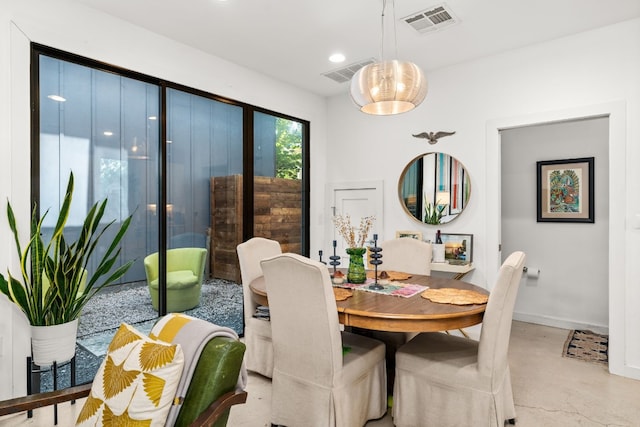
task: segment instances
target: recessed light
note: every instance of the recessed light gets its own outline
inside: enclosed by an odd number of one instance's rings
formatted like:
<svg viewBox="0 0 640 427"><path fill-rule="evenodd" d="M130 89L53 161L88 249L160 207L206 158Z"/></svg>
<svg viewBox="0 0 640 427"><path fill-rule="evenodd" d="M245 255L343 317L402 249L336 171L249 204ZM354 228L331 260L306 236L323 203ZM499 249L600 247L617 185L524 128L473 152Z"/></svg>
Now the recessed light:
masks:
<svg viewBox="0 0 640 427"><path fill-rule="evenodd" d="M67 100L63 97L58 95L55 95L51 94L53 95L48 95L48 98L58 102L64 102Z"/></svg>
<svg viewBox="0 0 640 427"><path fill-rule="evenodd" d="M345 55L344 55L340 53L334 53L336 54L332 54L329 58L329 61L333 63L340 63L345 61Z"/></svg>
<svg viewBox="0 0 640 427"><path fill-rule="evenodd" d="M110 131L106 131L102 133L106 136L112 136L113 134L114 133Z"/></svg>
<svg viewBox="0 0 640 427"><path fill-rule="evenodd" d="M148 119L151 120L157 120L157 116L149 116Z"/></svg>

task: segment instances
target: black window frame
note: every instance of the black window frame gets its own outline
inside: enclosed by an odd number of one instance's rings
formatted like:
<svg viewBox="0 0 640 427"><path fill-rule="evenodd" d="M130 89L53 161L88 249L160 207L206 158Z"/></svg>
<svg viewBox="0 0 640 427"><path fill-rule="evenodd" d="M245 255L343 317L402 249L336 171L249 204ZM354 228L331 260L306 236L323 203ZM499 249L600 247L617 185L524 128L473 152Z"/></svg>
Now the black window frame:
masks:
<svg viewBox="0 0 640 427"><path fill-rule="evenodd" d="M302 174L303 178L302 225L302 255L309 256L310 241L310 122L305 120L201 90L130 70L121 67L32 42L31 47L30 81L31 127L31 186L30 190L32 207L40 201L40 93L39 56L43 55L151 84L158 85L160 94L160 109L159 132L161 144L159 159L158 206L165 206L167 195L167 116L167 89L174 89L209 99L237 106L243 108L243 178L243 241L247 240L254 236L254 136L253 121L254 113L258 112L301 123L303 127L302 138ZM159 316L166 314L166 282L167 218L165 209L158 209L159 287Z"/></svg>

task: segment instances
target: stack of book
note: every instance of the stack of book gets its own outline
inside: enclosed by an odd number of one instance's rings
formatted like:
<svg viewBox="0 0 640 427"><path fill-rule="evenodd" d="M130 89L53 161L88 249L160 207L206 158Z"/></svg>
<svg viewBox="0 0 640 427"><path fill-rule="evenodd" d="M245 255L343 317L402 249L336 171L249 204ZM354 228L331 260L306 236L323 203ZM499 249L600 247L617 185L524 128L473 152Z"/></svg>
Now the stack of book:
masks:
<svg viewBox="0 0 640 427"><path fill-rule="evenodd" d="M265 306L257 306L257 307L253 316L255 318L266 320L270 320L270 316L269 307Z"/></svg>

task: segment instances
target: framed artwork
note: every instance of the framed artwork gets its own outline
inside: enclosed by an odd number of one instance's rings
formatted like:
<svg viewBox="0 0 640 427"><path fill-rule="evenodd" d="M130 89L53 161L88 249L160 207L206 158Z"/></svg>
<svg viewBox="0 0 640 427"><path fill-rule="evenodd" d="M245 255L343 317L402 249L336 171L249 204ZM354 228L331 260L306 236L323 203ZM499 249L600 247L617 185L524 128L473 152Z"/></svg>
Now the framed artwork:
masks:
<svg viewBox="0 0 640 427"><path fill-rule="evenodd" d="M396 232L396 238L410 237L418 240L422 240L422 234L420 231L406 230L399 230L397 231Z"/></svg>
<svg viewBox="0 0 640 427"><path fill-rule="evenodd" d="M441 233L441 240L445 247L445 259L451 264L468 264L472 262L473 258L473 234Z"/></svg>
<svg viewBox="0 0 640 427"><path fill-rule="evenodd" d="M537 222L557 222L594 223L594 157L561 160L537 161Z"/></svg>

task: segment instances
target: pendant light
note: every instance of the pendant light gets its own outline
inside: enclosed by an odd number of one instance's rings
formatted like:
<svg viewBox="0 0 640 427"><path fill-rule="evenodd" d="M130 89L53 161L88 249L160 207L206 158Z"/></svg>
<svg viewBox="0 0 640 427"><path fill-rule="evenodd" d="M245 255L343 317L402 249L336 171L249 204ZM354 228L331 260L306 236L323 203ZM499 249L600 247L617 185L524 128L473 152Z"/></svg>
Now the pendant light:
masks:
<svg viewBox="0 0 640 427"><path fill-rule="evenodd" d="M380 61L363 67L355 73L351 81L350 92L352 99L362 112L375 115L390 115L402 113L412 110L425 99L428 88L426 77L421 69L415 63L397 60L387 60L384 56L384 19L387 0L383 0L383 4L381 24L381 56ZM397 44L395 26L395 2L393 10L395 56L397 57Z"/></svg>

